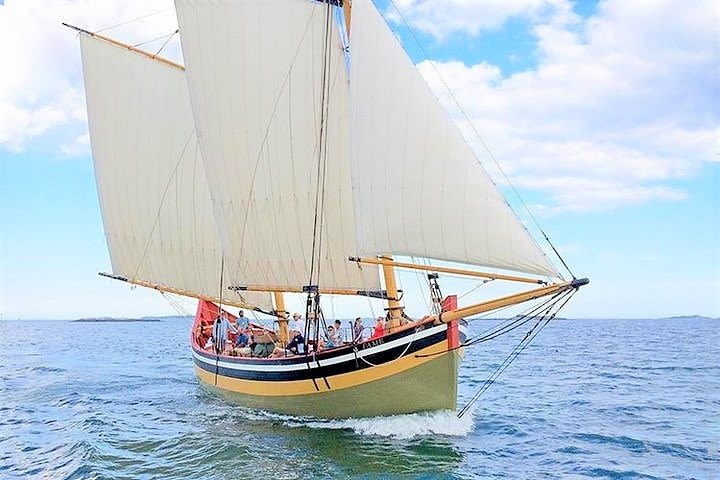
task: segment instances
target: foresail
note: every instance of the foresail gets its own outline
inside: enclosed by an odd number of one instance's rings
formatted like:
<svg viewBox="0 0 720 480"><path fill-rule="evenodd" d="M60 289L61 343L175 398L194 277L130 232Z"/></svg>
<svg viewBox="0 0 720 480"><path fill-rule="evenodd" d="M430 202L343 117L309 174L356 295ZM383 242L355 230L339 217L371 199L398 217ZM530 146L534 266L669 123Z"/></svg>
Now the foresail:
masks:
<svg viewBox="0 0 720 480"><path fill-rule="evenodd" d="M328 4L306 0L175 0L194 115L221 239L234 272L241 273L245 284L298 288L308 284L311 267L323 82L323 64ZM366 267L362 270L347 261L347 257L354 254L355 235L349 159L348 110L348 82L343 50L334 21L330 18L332 40L329 63L330 79L327 121L327 164L324 200L322 259L316 267L320 273L319 285L326 288L379 289L377 270Z"/></svg>
<svg viewBox="0 0 720 480"><path fill-rule="evenodd" d="M85 34L80 34L93 160L105 231L113 272L132 280L140 280L210 297L220 297L221 249L216 230L201 156L196 137L185 76L182 70ZM264 309L272 309L269 294L250 294L244 301ZM232 277L226 268L225 284L242 279ZM237 300L237 295L226 292L222 295Z"/></svg>
<svg viewBox="0 0 720 480"><path fill-rule="evenodd" d="M557 271L532 239L486 173L478 164L475 154L426 83L370 0L354 0L351 33L351 133L353 181L359 250L364 254L397 254L445 260L557 277Z"/></svg>

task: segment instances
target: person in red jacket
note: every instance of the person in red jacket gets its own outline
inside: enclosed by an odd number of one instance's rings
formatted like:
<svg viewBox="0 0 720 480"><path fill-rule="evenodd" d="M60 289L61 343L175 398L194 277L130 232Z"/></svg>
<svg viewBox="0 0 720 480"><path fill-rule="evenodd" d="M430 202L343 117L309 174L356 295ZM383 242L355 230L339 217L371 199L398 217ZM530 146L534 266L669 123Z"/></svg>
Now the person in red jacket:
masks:
<svg viewBox="0 0 720 480"><path fill-rule="evenodd" d="M371 340L374 339L382 337L385 333L385 321L383 317L377 317L375 326L373 330L373 332L370 338Z"/></svg>

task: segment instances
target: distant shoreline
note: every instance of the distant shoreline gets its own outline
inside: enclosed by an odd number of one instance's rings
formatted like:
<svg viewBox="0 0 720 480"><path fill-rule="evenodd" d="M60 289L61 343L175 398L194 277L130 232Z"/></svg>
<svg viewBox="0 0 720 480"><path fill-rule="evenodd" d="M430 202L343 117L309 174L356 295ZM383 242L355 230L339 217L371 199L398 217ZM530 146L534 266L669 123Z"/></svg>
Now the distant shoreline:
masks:
<svg viewBox="0 0 720 480"><path fill-rule="evenodd" d="M162 320L158 318L142 318L138 319L128 318L84 318L80 319L70 320L70 322L75 323L131 323L154 322L162 322Z"/></svg>

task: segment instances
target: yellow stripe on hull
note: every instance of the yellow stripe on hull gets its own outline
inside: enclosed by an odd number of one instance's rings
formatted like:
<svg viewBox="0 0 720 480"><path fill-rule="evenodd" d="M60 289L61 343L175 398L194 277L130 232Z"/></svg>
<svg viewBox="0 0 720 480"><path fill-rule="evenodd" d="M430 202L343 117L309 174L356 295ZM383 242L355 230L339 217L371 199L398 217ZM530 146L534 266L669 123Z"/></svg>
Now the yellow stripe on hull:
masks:
<svg viewBox="0 0 720 480"><path fill-rule="evenodd" d="M418 358L414 356L444 351L446 343L442 342L392 362L326 378L331 388L328 389L322 377L315 380L318 390L312 380L290 381L259 381L241 380L219 375L211 373L196 367L196 373L203 384L230 401L243 405L287 414L328 418L366 417L456 408L457 396L457 374L460 357L456 351L430 357Z"/></svg>

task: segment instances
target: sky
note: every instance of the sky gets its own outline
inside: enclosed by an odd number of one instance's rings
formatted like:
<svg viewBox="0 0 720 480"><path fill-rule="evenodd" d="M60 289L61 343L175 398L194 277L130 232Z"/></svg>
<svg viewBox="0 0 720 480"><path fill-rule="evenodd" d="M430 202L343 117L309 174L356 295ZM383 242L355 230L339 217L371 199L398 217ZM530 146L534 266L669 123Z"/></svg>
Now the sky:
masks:
<svg viewBox="0 0 720 480"><path fill-rule="evenodd" d="M592 279L563 311L564 317L645 318L696 314L720 317L720 3L712 1L428 0L376 0L377 6L507 198L538 239L534 223L495 164L494 157L575 274ZM63 21L134 44L171 34L176 28L173 3L165 0L122 1L0 0L0 310L0 319L66 319L94 316L172 315L177 311L157 293L98 277L97 272L110 270L93 172L77 36L59 24ZM406 304L411 315L423 314L426 307L415 274L401 274ZM443 292L464 295L476 284L444 278ZM463 304L504 290L491 283L461 298ZM339 302L331 307L338 316L354 317L360 307ZM176 35L162 52L176 61L182 59ZM162 38L142 45L153 53L165 42ZM290 299L291 308L300 308L300 299ZM493 157L481 144L477 131Z"/></svg>

